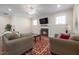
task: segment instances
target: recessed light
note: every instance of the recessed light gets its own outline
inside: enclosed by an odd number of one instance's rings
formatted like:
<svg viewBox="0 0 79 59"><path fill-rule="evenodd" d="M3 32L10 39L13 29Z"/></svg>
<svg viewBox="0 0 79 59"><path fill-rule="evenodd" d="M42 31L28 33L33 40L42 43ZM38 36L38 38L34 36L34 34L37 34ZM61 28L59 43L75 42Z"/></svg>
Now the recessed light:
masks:
<svg viewBox="0 0 79 59"><path fill-rule="evenodd" d="M62 5L57 5L57 8L60 8L61 6Z"/></svg>
<svg viewBox="0 0 79 59"><path fill-rule="evenodd" d="M12 9L10 8L7 10L12 11Z"/></svg>

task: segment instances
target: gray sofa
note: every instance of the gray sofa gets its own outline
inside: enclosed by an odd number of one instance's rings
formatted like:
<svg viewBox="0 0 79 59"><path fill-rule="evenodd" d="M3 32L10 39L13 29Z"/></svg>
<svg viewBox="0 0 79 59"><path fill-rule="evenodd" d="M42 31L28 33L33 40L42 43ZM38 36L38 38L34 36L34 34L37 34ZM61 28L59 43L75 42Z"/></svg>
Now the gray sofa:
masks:
<svg viewBox="0 0 79 59"><path fill-rule="evenodd" d="M18 55L23 53L33 48L33 40L34 42L33 35L31 34L29 35L23 36L23 37L11 40L9 40L3 36L1 40L2 46L0 47L1 49L0 48L1 52L0 50L1 54L6 55Z"/></svg>
<svg viewBox="0 0 79 59"><path fill-rule="evenodd" d="M79 55L79 41L73 40L72 39L66 40L62 39L50 38L50 48L51 52L59 55Z"/></svg>

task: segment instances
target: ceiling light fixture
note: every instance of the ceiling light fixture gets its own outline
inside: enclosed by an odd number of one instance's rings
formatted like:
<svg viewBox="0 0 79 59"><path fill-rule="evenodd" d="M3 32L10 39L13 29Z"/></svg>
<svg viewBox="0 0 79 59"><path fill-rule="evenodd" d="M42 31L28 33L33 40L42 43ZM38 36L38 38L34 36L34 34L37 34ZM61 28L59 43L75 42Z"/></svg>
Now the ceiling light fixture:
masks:
<svg viewBox="0 0 79 59"><path fill-rule="evenodd" d="M32 5L24 5L24 8L25 12L29 14L30 15L34 15L36 12L36 8Z"/></svg>
<svg viewBox="0 0 79 59"><path fill-rule="evenodd" d="M33 12L28 12L28 14L32 14L31 15L36 13L32 11Z"/></svg>
<svg viewBox="0 0 79 59"><path fill-rule="evenodd" d="M28 9L27 13L31 15L35 14L36 12L36 10L34 9Z"/></svg>
<svg viewBox="0 0 79 59"><path fill-rule="evenodd" d="M57 8L60 8L61 6L62 5L57 5Z"/></svg>
<svg viewBox="0 0 79 59"><path fill-rule="evenodd" d="M7 10L12 11L12 9L10 8Z"/></svg>

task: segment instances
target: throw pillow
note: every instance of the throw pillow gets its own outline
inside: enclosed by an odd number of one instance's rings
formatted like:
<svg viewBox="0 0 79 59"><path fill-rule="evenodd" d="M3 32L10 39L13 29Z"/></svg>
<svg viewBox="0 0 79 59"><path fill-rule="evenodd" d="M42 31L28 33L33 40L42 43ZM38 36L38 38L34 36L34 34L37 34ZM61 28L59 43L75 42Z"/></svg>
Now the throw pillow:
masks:
<svg viewBox="0 0 79 59"><path fill-rule="evenodd" d="M69 39L70 37L70 35L68 34L61 33L59 37L61 39Z"/></svg>

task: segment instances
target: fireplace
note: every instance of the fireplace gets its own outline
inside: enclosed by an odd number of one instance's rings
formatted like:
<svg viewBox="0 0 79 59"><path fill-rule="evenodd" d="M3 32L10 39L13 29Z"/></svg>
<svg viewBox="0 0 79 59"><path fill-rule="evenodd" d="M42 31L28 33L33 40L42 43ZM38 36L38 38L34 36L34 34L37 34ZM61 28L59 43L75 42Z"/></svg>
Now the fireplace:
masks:
<svg viewBox="0 0 79 59"><path fill-rule="evenodd" d="M41 28L40 33L42 35L48 36L48 28Z"/></svg>

